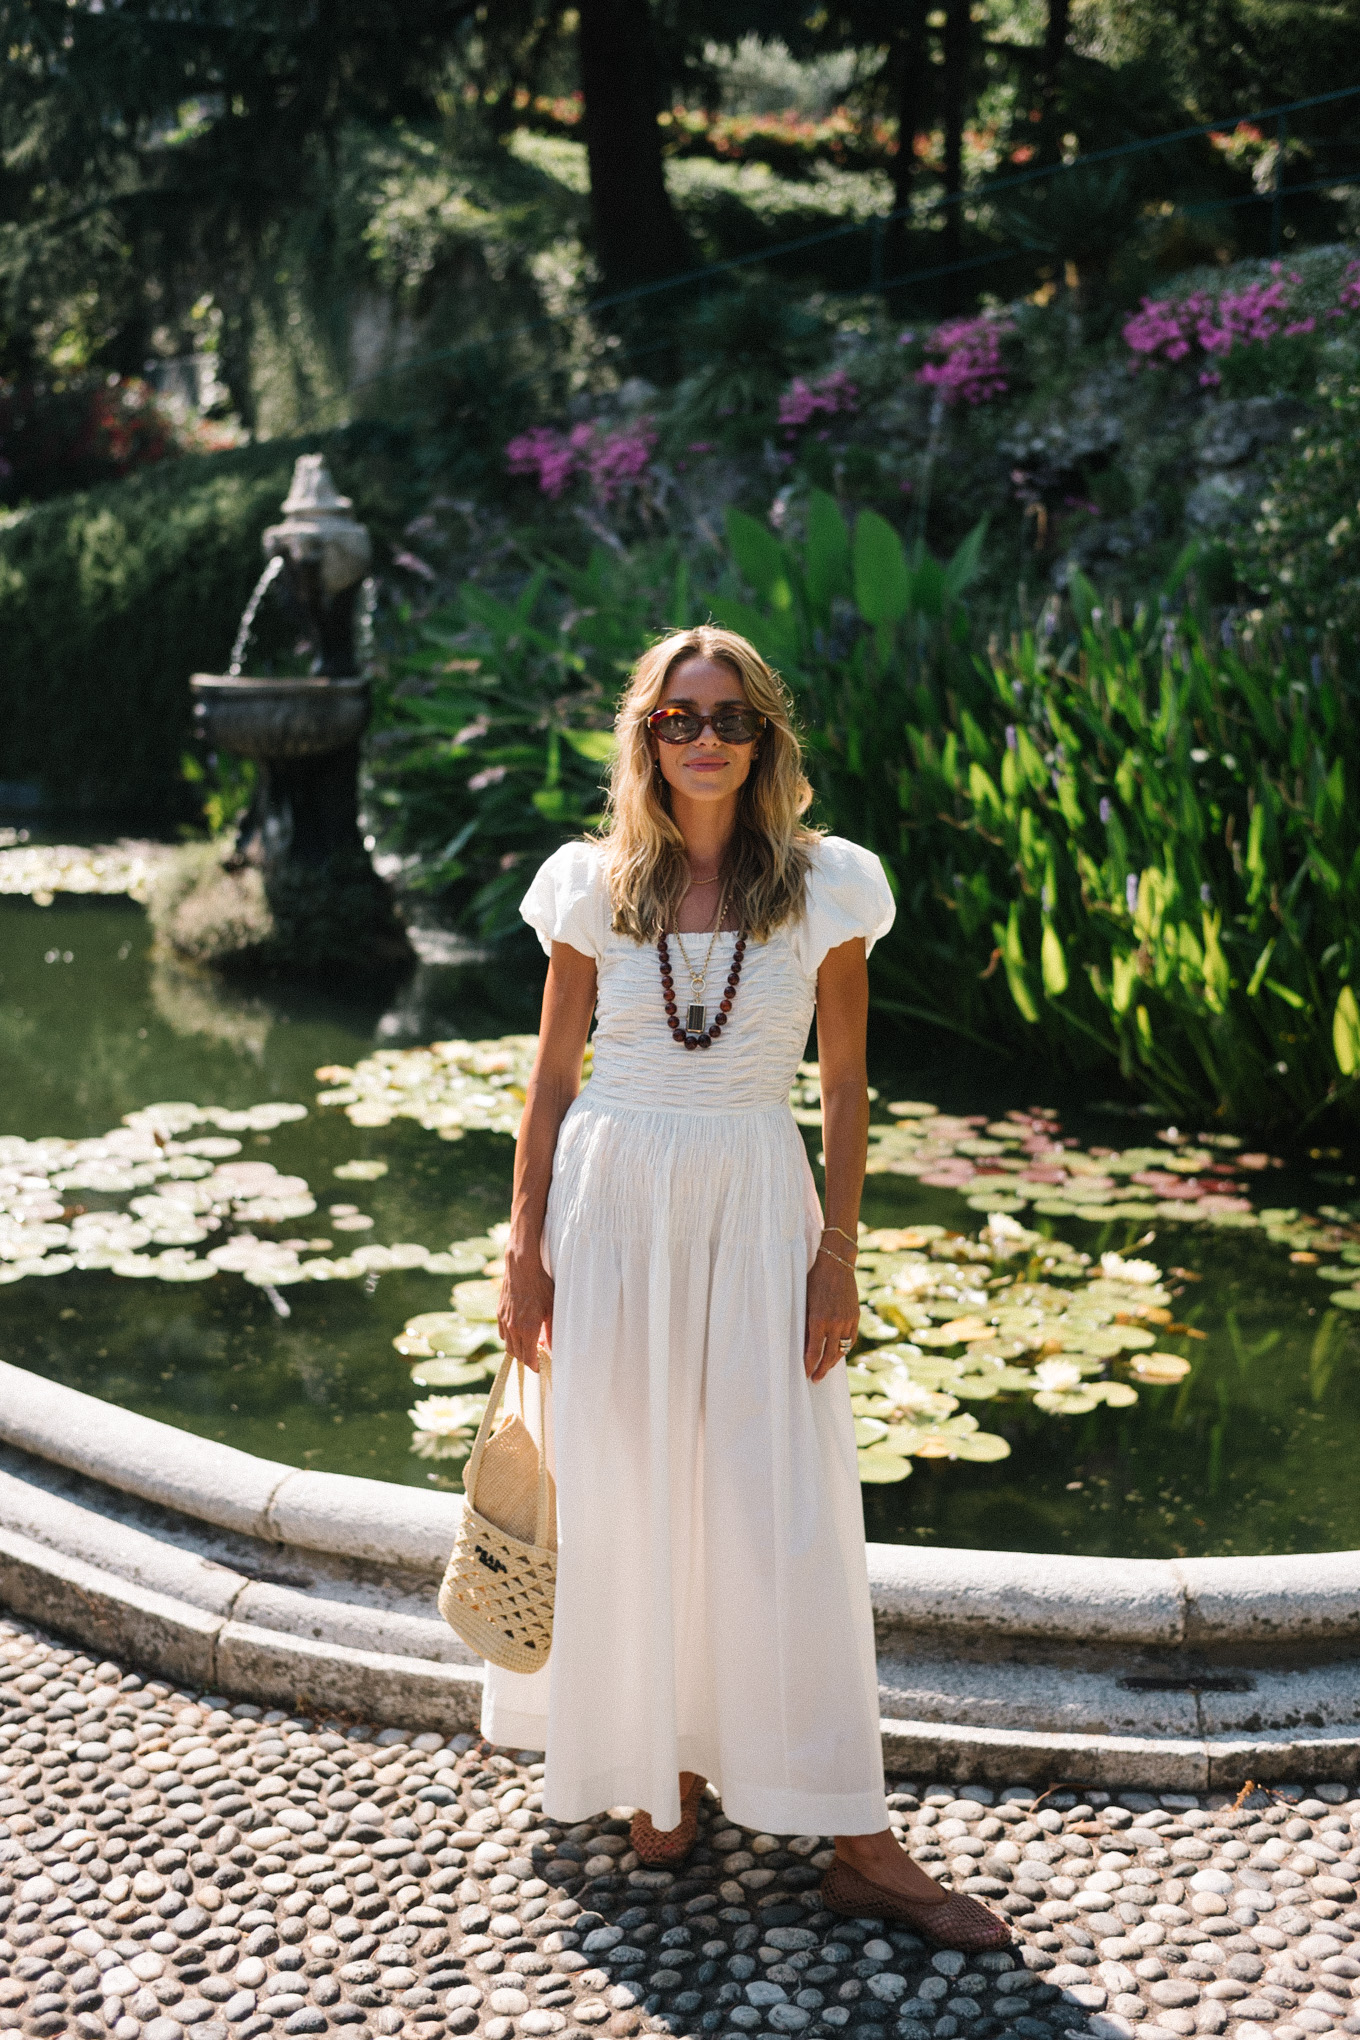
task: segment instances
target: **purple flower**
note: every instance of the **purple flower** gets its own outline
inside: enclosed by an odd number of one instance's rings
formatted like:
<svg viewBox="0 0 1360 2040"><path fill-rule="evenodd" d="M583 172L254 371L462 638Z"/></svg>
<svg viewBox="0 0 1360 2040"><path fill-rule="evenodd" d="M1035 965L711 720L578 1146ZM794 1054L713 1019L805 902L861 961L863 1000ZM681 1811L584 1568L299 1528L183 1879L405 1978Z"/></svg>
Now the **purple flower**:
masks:
<svg viewBox="0 0 1360 2040"><path fill-rule="evenodd" d="M649 420L643 419L631 427L604 437L590 449L588 459L590 478L602 502L609 504L621 488L642 478L650 463L657 436Z"/></svg>
<svg viewBox="0 0 1360 2040"><path fill-rule="evenodd" d="M513 475L537 476L541 493L553 499L558 498L582 465L580 447L575 443L576 432L569 439L552 427L538 427L509 441L505 448L507 471Z"/></svg>
<svg viewBox="0 0 1360 2040"><path fill-rule="evenodd" d="M1310 670L1314 686L1321 686L1323 677L1323 662L1320 654L1314 653L1310 660Z"/></svg>
<svg viewBox="0 0 1360 2040"><path fill-rule="evenodd" d="M1010 724L1005 727L1005 741L1007 749L1013 752L1017 750L1017 734L1015 725Z"/></svg>
<svg viewBox="0 0 1360 2040"><path fill-rule="evenodd" d="M1220 633L1222 645L1226 649L1232 649L1234 634L1233 623L1231 617L1224 617L1220 627Z"/></svg>
<svg viewBox="0 0 1360 2040"><path fill-rule="evenodd" d="M1018 703L1023 700L1024 688L1023 681L1018 677L1012 680L1012 691L1014 700Z"/></svg>
<svg viewBox="0 0 1360 2040"><path fill-rule="evenodd" d="M1200 885L1200 897L1203 904L1207 906L1212 903L1212 895L1210 886L1206 881Z"/></svg>
<svg viewBox="0 0 1360 2040"><path fill-rule="evenodd" d="M779 400L778 420L790 436L819 413L830 415L852 413L858 409L858 390L843 369L837 369L812 382L796 377Z"/></svg>
<svg viewBox="0 0 1360 2040"><path fill-rule="evenodd" d="M947 405L962 401L975 406L1007 391L1008 386L1001 354L1001 338L1014 330L1014 322L987 313L973 319L946 322L937 328L926 345L942 359L929 362L917 371L916 381L936 389Z"/></svg>
<svg viewBox="0 0 1360 2040"><path fill-rule="evenodd" d="M1099 805L1099 818L1102 824L1108 824L1112 816L1112 804L1107 796L1101 798Z"/></svg>
<svg viewBox="0 0 1360 2040"><path fill-rule="evenodd" d="M1137 908L1139 883L1137 874L1131 872L1126 876L1125 887L1126 904L1130 914L1134 914Z"/></svg>
<svg viewBox="0 0 1360 2040"><path fill-rule="evenodd" d="M508 471L514 475L536 475L541 493L556 500L572 480L585 473L602 502L609 504L621 488L644 477L657 441L650 419L641 419L629 427L609 433L599 421L577 423L567 435L551 427L538 427L507 442L505 452Z"/></svg>

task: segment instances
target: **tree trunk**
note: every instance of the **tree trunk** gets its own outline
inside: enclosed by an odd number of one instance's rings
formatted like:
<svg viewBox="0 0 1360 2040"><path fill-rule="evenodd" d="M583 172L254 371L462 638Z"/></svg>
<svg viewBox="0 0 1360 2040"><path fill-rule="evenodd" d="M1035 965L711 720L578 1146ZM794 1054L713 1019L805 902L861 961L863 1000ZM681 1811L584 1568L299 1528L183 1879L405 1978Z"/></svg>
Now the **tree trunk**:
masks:
<svg viewBox="0 0 1360 2040"><path fill-rule="evenodd" d="M895 89L898 130L898 150L893 162L893 212L903 215L892 222L885 244L885 273L889 282L908 268L911 224L906 214L914 192L917 165L914 148L915 136L928 124L931 94L927 17L929 0L905 0L905 19L893 39L893 61L896 68Z"/></svg>
<svg viewBox="0 0 1360 2040"><path fill-rule="evenodd" d="M606 293L617 291L671 275L686 262L685 238L670 203L664 180L658 113L656 67L648 0L580 0L578 42L590 179L590 199L595 251Z"/></svg>
<svg viewBox="0 0 1360 2040"><path fill-rule="evenodd" d="M942 238L942 260L947 266L961 261L963 244L963 135L968 96L971 25L970 0L947 0L943 33L943 56L945 225ZM959 272L942 278L941 302L945 311L957 312L968 295L964 277Z"/></svg>
<svg viewBox="0 0 1360 2040"><path fill-rule="evenodd" d="M1040 120L1037 157L1040 163L1056 163L1061 156L1060 117L1060 100L1061 78L1070 25L1070 0L1049 0L1039 85Z"/></svg>

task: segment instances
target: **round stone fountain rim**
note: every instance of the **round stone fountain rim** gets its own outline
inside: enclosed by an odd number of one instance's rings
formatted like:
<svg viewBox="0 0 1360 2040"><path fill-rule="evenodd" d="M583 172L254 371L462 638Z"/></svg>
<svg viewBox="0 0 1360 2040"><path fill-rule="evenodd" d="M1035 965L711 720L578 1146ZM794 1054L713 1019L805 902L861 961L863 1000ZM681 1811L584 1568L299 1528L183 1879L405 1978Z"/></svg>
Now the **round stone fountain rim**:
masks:
<svg viewBox="0 0 1360 2040"><path fill-rule="evenodd" d="M979 1637L1063 1636L1071 1641L1176 1646L1186 1643L1285 1642L1360 1646L1360 1551L1165 1560L868 1544L869 1570L878 1622ZM128 1493L226 1528L420 1571L443 1569L460 1517L461 1497L374 1479L291 1467L150 1418L0 1361L0 1440Z"/></svg>
<svg viewBox="0 0 1360 2040"><path fill-rule="evenodd" d="M103 1651L120 1651L211 1688L340 1708L403 1723L475 1725L481 1669L434 1615L434 1593L462 1517L459 1496L371 1479L298 1469L181 1430L0 1361L0 1600ZM1360 1770L1360 1552L1165 1561L869 1545L868 1564L877 1642L883 1750L890 1769L1003 1783L1023 1779L1197 1791L1254 1778L1351 1775ZM1249 1698L1216 1703L1189 1697L1185 1677L1163 1693L1129 1694L1129 1669L1228 1664L1256 1665Z"/></svg>

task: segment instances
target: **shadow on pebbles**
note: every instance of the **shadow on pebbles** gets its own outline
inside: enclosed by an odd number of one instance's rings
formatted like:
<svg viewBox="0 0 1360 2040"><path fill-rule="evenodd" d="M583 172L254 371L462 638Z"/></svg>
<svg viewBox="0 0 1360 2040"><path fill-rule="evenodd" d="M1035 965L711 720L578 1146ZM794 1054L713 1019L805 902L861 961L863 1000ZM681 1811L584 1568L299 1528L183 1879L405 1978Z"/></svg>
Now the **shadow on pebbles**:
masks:
<svg viewBox="0 0 1360 2040"><path fill-rule="evenodd" d="M1340 1782L1258 1790L1237 1806L1223 1795L1035 1791L893 1781L892 1820L931 1872L986 1899L1015 1924L1013 1951L965 1959L873 1919L840 1921L818 1906L826 1838L757 1836L730 1827L715 1799L706 1803L699 1847L679 1877L642 1870L630 1850L624 1809L564 1830L542 1813L540 1763L475 1741L282 1711L186 1691L73 1651L26 1624L0 1622L0 2029L133 2040L249 2040L264 2033L435 2036L721 2035L864 2035L866 2040L1044 2040L1073 2033L1109 2040L1229 2033L1246 2040L1360 2032L1360 1800Z"/></svg>

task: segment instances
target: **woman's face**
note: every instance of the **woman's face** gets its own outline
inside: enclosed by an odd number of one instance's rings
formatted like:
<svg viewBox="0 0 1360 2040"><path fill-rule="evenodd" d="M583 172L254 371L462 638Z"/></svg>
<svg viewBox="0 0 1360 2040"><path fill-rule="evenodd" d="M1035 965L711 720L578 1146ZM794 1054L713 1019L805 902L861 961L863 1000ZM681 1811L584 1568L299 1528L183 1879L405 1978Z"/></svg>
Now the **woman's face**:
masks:
<svg viewBox="0 0 1360 2040"><path fill-rule="evenodd" d="M673 794L699 802L733 799L750 774L759 739L742 744L723 743L707 723L691 743L667 744L649 736L649 748ZM739 674L732 666L696 654L682 661L669 675L659 706L684 707L702 716L712 714L722 705L746 705L747 699Z"/></svg>

